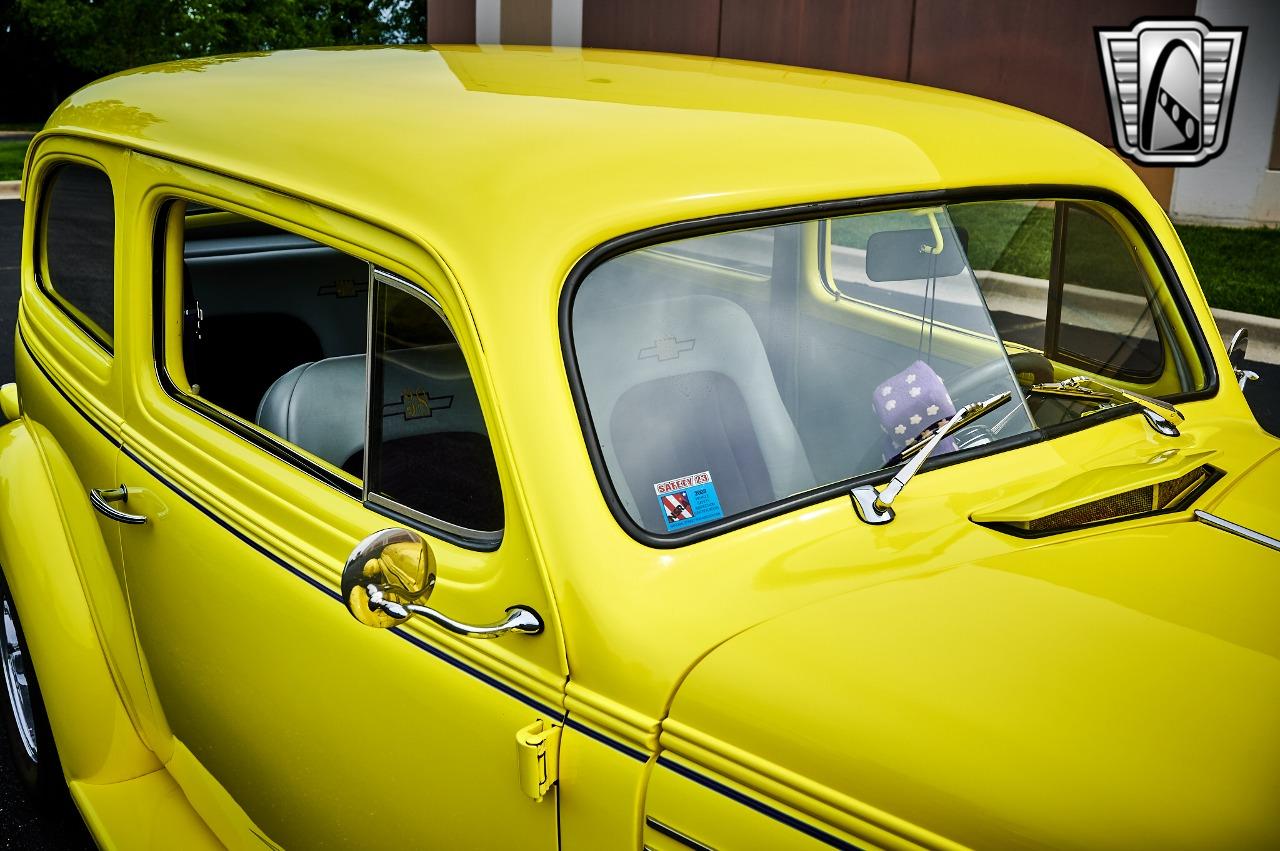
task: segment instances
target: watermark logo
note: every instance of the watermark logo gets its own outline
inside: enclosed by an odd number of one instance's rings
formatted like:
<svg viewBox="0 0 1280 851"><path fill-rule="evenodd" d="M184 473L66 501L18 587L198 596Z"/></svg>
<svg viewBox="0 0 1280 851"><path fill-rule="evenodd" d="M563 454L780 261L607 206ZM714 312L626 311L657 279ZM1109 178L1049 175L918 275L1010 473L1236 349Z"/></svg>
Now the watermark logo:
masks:
<svg viewBox="0 0 1280 851"><path fill-rule="evenodd" d="M1237 86L1246 28L1213 27L1200 18L1142 19L1129 28L1096 28L1099 56L1109 97L1117 148L1140 164L1162 166L1195 166L1207 162L1225 149L1234 96Z"/></svg>

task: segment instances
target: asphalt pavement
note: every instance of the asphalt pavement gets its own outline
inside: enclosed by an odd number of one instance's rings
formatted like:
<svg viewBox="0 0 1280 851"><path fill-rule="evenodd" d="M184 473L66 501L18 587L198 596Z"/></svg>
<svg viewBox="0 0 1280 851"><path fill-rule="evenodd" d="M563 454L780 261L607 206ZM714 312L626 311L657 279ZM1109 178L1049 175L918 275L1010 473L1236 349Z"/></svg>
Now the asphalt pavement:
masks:
<svg viewBox="0 0 1280 851"><path fill-rule="evenodd" d="M92 848L93 844L73 807L50 814L35 811L27 801L12 768L6 742L0 739L0 849L16 849L34 851ZM13 381L13 346L19 287L19 258L23 205L17 200L0 200L0 383ZM1250 363L1261 379L1250 386L1247 396L1258 421L1273 434L1280 436L1280 365Z"/></svg>

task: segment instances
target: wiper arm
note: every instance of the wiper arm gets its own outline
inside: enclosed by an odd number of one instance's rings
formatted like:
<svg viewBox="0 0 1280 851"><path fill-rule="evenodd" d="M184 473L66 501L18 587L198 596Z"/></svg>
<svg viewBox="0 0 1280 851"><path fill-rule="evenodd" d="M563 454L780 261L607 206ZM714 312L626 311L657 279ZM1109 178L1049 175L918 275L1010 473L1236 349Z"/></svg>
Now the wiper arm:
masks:
<svg viewBox="0 0 1280 851"><path fill-rule="evenodd" d="M1108 401L1116 404L1133 403L1138 405L1149 425L1160 434L1174 438L1180 434L1178 427L1185 419L1184 415L1172 404L1111 385L1094 378L1081 375L1063 381L1034 384L1027 388L1027 392L1100 402Z"/></svg>
<svg viewBox="0 0 1280 851"><path fill-rule="evenodd" d="M858 515L865 523L882 524L891 521L895 516L891 506L906 485L943 440L962 427L991 411L1009 402L1012 397L1011 391L1005 391L985 400L972 403L962 408L937 430L929 440L918 450L881 491L870 485L863 485L855 488L850 492Z"/></svg>

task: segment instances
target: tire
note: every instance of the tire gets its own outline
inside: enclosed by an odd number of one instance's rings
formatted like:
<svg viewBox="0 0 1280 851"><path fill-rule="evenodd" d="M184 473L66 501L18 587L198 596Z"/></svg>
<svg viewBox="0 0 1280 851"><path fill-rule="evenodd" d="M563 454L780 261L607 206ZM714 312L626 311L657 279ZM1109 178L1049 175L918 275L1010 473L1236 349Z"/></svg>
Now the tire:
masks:
<svg viewBox="0 0 1280 851"><path fill-rule="evenodd" d="M4 577L0 573L0 678L3 682L0 692L0 711L9 745L11 763L33 801L42 808L61 807L70 800L42 697L15 605Z"/></svg>

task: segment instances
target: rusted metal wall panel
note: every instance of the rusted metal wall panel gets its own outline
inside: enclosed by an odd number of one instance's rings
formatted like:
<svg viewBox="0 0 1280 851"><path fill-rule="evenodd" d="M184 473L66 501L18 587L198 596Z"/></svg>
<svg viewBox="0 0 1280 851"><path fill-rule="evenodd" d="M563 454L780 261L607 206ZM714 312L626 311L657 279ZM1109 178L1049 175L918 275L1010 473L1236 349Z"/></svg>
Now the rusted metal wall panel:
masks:
<svg viewBox="0 0 1280 851"><path fill-rule="evenodd" d="M427 39L429 43L448 44L475 43L476 38L476 17L475 0L429 0L427 22Z"/></svg>
<svg viewBox="0 0 1280 851"><path fill-rule="evenodd" d="M713 56L719 55L721 0L584 0L582 38L584 46L699 54Z"/></svg>
<svg viewBox="0 0 1280 851"><path fill-rule="evenodd" d="M805 66L905 80L909 71L913 3L908 0L723 0L721 13L720 56Z"/></svg>
<svg viewBox="0 0 1280 851"><path fill-rule="evenodd" d="M1081 0L1071 3L1029 2L1025 0L915 0L915 23L913 31L909 81L996 99L1052 117L1110 146L1113 139L1093 28L1100 25L1123 26L1144 15L1192 15L1195 8L1194 0Z"/></svg>

